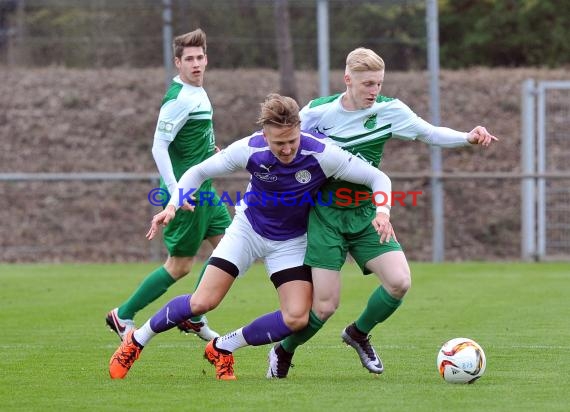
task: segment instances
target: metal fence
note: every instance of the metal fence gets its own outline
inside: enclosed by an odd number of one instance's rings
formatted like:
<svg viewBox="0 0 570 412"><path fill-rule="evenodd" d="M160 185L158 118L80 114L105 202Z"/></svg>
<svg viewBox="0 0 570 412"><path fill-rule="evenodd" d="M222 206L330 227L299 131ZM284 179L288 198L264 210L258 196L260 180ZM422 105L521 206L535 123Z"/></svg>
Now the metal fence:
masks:
<svg viewBox="0 0 570 412"><path fill-rule="evenodd" d="M167 256L160 237L149 243L144 237L151 218L160 208L149 204L148 192L158 186L158 174L148 173L0 173L0 214L3 224L0 246L0 262L63 262L86 261L120 262L125 261L159 261ZM523 176L519 173L455 173L439 173L438 178L444 182L446 227L446 260L516 259L519 246L518 229L504 230L500 228L512 226L518 220L519 200L507 193ZM390 173L393 184L399 190L421 191L414 205L407 199L404 206L395 208L395 226L408 257L413 260L430 260L432 253L431 235L433 228L430 209L431 201L430 181L435 176L430 173ZM236 191L245 189L248 178L246 172L215 180L216 189L231 193L230 197L234 200ZM491 207L495 204L496 213L481 224L479 231L475 232L470 228L477 225L467 220L485 217L466 210L465 204L477 204L473 199ZM199 253L201 259L207 258L212 250L206 241ZM479 193L479 185L489 186L489 193ZM489 245L501 244L490 252Z"/></svg>
<svg viewBox="0 0 570 412"><path fill-rule="evenodd" d="M277 68L273 0L162 0L0 0L0 64L32 66L63 65L67 67L98 68L121 67L155 67L163 65L163 30L169 27L174 34L184 33L200 26L208 33L208 46L213 63L217 68L250 67ZM332 35L330 45L333 68L341 66L347 50L362 44L372 48L383 50L383 56L390 60L392 69L416 69L425 67L425 23L422 11L426 0L289 0L290 23L296 63L299 69L315 68L317 63L317 5L328 4ZM386 28L383 19L394 13L395 9L403 10L406 21L405 30ZM342 17L352 17L359 24L341 24Z"/></svg>
<svg viewBox="0 0 570 412"><path fill-rule="evenodd" d="M570 151L568 147L570 140L570 81L544 81L536 82L530 78L523 84L523 128L522 155L523 169L528 176L522 184L522 203L523 207L522 222L522 258L543 260L552 259L570 259Z"/></svg>

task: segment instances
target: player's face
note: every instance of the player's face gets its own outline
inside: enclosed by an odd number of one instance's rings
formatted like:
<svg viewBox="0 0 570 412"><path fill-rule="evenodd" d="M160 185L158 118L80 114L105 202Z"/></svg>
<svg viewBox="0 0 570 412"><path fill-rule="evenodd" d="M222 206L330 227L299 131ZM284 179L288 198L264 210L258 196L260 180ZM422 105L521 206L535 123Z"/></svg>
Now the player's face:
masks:
<svg viewBox="0 0 570 412"><path fill-rule="evenodd" d="M179 72L182 81L197 87L201 87L203 83L205 69L207 64L207 57L204 53L202 47L185 47L180 58L175 57L175 64Z"/></svg>
<svg viewBox="0 0 570 412"><path fill-rule="evenodd" d="M271 125L264 125L263 130L265 139L268 144L269 148L274 155L281 163L286 164L291 163L294 159L297 153L300 143L300 126L286 127L282 127Z"/></svg>
<svg viewBox="0 0 570 412"><path fill-rule="evenodd" d="M357 110L369 108L373 105L380 92L384 79L384 71L357 71L349 74L345 74L345 83L347 87L347 92L342 102L344 107L348 110Z"/></svg>

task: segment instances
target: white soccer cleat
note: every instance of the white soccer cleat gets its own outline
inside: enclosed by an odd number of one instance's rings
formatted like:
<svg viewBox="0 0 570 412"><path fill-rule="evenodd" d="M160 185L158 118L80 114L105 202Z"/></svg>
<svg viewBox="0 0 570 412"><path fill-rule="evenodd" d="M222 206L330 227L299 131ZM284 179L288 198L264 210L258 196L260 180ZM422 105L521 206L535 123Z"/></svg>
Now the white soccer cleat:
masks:
<svg viewBox="0 0 570 412"><path fill-rule="evenodd" d="M207 318L203 314L199 322L194 322L189 319L182 322L177 325L178 329L183 332L187 334L195 334L203 340L208 342L220 336L217 332L209 328Z"/></svg>
<svg viewBox="0 0 570 412"><path fill-rule="evenodd" d="M115 332L120 338L122 340L130 331L135 329L135 325L133 320L129 319L123 319L119 318L118 313L118 307L107 313L106 319L106 323L110 330Z"/></svg>
<svg viewBox="0 0 570 412"><path fill-rule="evenodd" d="M354 323L343 329L341 336L344 343L354 348L359 356L362 364L370 373L381 374L384 370L383 363L370 343L370 335L365 335L359 336L359 333L355 329Z"/></svg>
<svg viewBox="0 0 570 412"><path fill-rule="evenodd" d="M268 370L266 376L269 380L274 378L281 379L286 378L289 370L292 365L291 361L294 354L289 354L288 352L284 351L280 344L278 344L272 347L268 355L268 361L269 365Z"/></svg>

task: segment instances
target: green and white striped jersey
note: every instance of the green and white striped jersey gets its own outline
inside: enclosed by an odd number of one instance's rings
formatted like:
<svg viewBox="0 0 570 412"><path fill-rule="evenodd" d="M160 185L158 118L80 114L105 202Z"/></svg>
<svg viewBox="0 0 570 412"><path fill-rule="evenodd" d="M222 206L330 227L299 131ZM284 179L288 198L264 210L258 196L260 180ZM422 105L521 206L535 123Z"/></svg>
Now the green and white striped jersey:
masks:
<svg viewBox="0 0 570 412"><path fill-rule="evenodd" d="M385 143L392 137L408 140L429 136L434 126L419 117L405 104L397 99L378 95L375 103L370 108L351 111L344 109L341 103L341 99L344 93L318 98L313 100L300 111L302 130L315 130L325 135L337 145L368 162L378 168L381 162ZM344 181L331 180L322 187L321 191L336 193L337 189L346 188L356 191L363 191L370 192L369 188Z"/></svg>
<svg viewBox="0 0 570 412"><path fill-rule="evenodd" d="M213 127L213 108L206 92L203 87L197 87L183 83L177 75L173 80L163 99L156 127L154 138L171 142L168 148L169 155L177 182L184 172L189 168L212 156L215 152L215 137Z"/></svg>

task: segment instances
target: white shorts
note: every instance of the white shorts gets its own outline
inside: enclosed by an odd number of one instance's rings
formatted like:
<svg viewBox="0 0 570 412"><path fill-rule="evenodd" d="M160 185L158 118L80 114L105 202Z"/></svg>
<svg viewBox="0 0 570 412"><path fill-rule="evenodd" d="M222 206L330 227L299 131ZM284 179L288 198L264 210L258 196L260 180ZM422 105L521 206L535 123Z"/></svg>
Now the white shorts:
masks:
<svg viewBox="0 0 570 412"><path fill-rule="evenodd" d="M261 236L255 232L244 213L237 211L223 238L210 256L227 260L238 267L240 277L246 272L256 259L263 259L269 277L276 272L303 265L307 242L307 234L288 240L282 241L270 240Z"/></svg>

